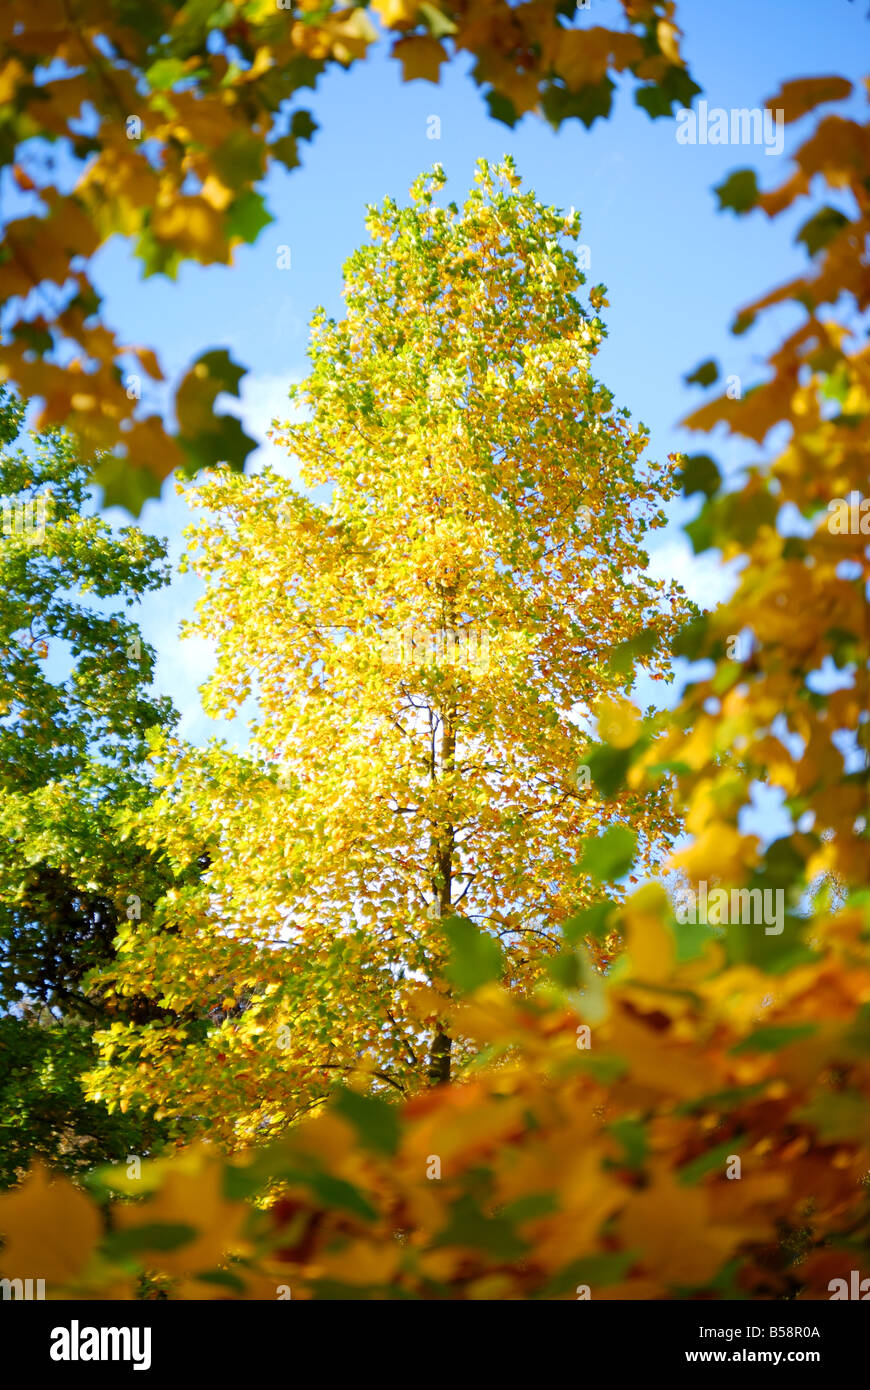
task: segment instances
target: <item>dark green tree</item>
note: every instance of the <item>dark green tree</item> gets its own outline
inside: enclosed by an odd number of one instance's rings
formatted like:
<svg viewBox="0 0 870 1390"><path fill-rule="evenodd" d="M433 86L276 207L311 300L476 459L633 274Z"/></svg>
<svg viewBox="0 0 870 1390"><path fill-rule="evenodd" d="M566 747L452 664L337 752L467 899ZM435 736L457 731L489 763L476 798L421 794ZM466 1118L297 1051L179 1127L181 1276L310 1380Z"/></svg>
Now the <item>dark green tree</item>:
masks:
<svg viewBox="0 0 870 1390"><path fill-rule="evenodd" d="M148 1114L112 1115L99 1103L85 1101L79 1078L94 1062L93 1029L119 1017L144 1022L165 1012L142 997L113 998L88 978L113 958L116 933L172 887L177 875L166 859L122 830L152 796L147 770L149 730L173 728L177 718L169 699L151 694L155 657L129 612L145 593L167 583L165 545L133 526L114 533L91 503L87 480L93 461L81 459L74 442L61 433L25 434L23 403L0 388L0 992L0 1183L9 1184L36 1154L71 1171L164 1142L165 1129Z"/></svg>

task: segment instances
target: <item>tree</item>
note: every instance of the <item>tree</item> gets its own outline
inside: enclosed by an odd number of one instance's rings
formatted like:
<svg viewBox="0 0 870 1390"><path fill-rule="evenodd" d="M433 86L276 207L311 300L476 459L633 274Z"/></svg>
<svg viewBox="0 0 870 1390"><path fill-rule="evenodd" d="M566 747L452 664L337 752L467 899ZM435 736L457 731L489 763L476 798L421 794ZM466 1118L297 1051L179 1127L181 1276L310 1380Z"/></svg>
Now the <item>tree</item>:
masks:
<svg viewBox="0 0 870 1390"><path fill-rule="evenodd" d="M53 1170L81 1176L101 1164L123 1161L130 1155L144 1157L164 1149L169 1128L144 1110L130 1114L110 1113L103 1103L85 1100L81 1077L97 1063L98 1053L93 1037L93 1023L72 1013L60 1015L22 1003L0 1018L0 1188L13 1187L37 1158L49 1163Z"/></svg>
<svg viewBox="0 0 870 1390"><path fill-rule="evenodd" d="M310 420L282 428L281 438L303 463L306 480L331 487L331 503L316 505L275 472L242 479L222 470L190 495L208 516L194 537L195 565L208 584L200 625L219 650L207 708L228 715L255 694L254 760L176 747L161 776L174 787L143 819L186 844L217 822L221 834L202 893L162 912L179 930L154 942L145 926L131 931L112 977L182 1010L209 999L221 1012L202 1047L180 1047L171 1028L131 1026L107 1040L113 1064L98 1087L208 1114L219 1132L245 1137L285 1124L347 1074L370 1071L375 1086L402 1092L458 1074L467 1055L448 1027L447 944L471 932L486 959L503 952L505 973L520 993L534 987L571 913L600 893L587 867L610 860L607 876L615 882L638 860L649 868L676 827L665 793L608 797L591 779L583 757L595 717L619 748L635 741L638 715L626 699L636 655L656 679L665 679L669 641L691 611L678 585L648 577L643 541L663 520L676 464L641 463L647 437L590 372L602 335L603 286L590 290L588 311L577 298L584 279L572 248L580 218L542 205L520 182L509 159L495 170L482 163L465 208L436 206L442 171L416 181L411 206L369 209L370 243L345 266L346 320L314 319L311 374L295 395ZM147 1074L118 1065L127 1047L150 1062Z"/></svg>
<svg viewBox="0 0 870 1390"><path fill-rule="evenodd" d="M72 440L55 431L23 438L24 405L2 390L0 394L0 491L4 498L0 557L0 1007L3 1011L0 1046L7 1074L1 1174L7 1179L35 1153L72 1168L120 1152L115 1143L147 1136L149 1148L159 1131L143 1114L137 1127L84 1100L79 1077L94 1060L93 1025L116 1018L160 1016L143 996L118 1003L90 984L90 973L113 958L116 932L167 891L174 877L139 845L119 839L118 816L148 804L147 757L151 731L172 729L177 718L168 700L150 695L155 655L129 617L112 605L133 606L143 593L166 582L164 545L131 527L114 536L106 524L86 511L88 466Z"/></svg>
<svg viewBox="0 0 870 1390"><path fill-rule="evenodd" d="M0 161L9 197L0 258L0 299L6 302L0 358L0 380L12 379L25 396L44 400L40 426L66 423L100 459L95 474L110 500L136 511L180 462L196 468L226 460L239 469L254 444L234 417L213 412L217 394L236 391L243 372L221 348L203 353L174 391L177 434L168 431L158 410L163 371L152 349L125 344L100 316L101 298L88 264L101 245L118 235L129 239L145 274L175 275L182 261L230 264L239 245L253 242L271 219L259 186L276 164L292 171L317 127L296 98L327 69L359 62L377 38L372 11L390 35L405 78L437 81L442 63L467 50L476 56L473 78L484 89L493 115L512 126L527 110L542 109L554 126L571 117L590 125L610 110L616 73L636 78L636 99L652 118L666 115L697 93L680 56L671 0L623 0L617 27L578 25L574 0L514 6L503 0L468 0L445 7L408 0L379 0L350 6L276 0L162 0L145 6L90 0L42 0L37 10L25 0L7 0L0 15Z"/></svg>
<svg viewBox="0 0 870 1390"><path fill-rule="evenodd" d="M694 837L681 865L691 875L715 871L730 887L764 874L790 899L783 936L681 925L662 889L648 886L609 911L626 940L618 968L582 997L554 986L520 1002L487 984L457 1012L462 1028L516 1052L511 1069L482 1068L472 1083L441 1088L402 1107L347 1092L325 1114L302 1124L278 1146L235 1163L204 1147L168 1176L157 1173L154 1199L136 1208L115 1208L144 1267L173 1275L178 1297L207 1297L217 1249L233 1250L247 1212L243 1201L208 1197L281 1180L286 1195L260 1222L252 1256L222 1262L240 1297L265 1298L286 1282L296 1297L543 1298L680 1298L830 1299L856 1269L867 1278L870 1061L867 874L868 550L862 525L870 403L867 346L846 331L851 311L866 308L867 126L827 115L799 148L796 176L756 200L772 216L809 191L811 173L855 194L846 222L817 207L803 228L813 263L805 274L754 308L795 296L808 320L771 359L772 374L738 417L726 396L706 416L760 431L788 419L794 430L778 457L729 488L701 455L683 471L687 495L703 480L710 491L689 531L699 547L747 557L734 596L705 622L689 624L679 644L691 656L709 654L716 672L693 681L671 719L675 774ZM78 1194L42 1187L39 1175L0 1204L5 1268L27 1268L28 1215L37 1194L58 1213ZM763 758L765 780L785 793L794 827L764 854L739 823ZM75 1251L75 1278L92 1291L115 1279L94 1256L108 1244L95 1220ZM638 740L627 752L629 782L655 781L670 761ZM790 83L774 101L792 114L818 105L831 80ZM154 1222L176 1220L182 1206L195 1231L168 1255L154 1248ZM800 902L819 870L837 874L840 898ZM751 657L736 663L725 636L749 622L756 638ZM775 523L786 498L808 519L804 535L785 535ZM578 1019L591 1024L592 1048L575 1046ZM849 530L830 525L848 499ZM814 672L832 668L837 677L824 688ZM801 603L777 604L784 585ZM818 310L838 302L840 323Z"/></svg>

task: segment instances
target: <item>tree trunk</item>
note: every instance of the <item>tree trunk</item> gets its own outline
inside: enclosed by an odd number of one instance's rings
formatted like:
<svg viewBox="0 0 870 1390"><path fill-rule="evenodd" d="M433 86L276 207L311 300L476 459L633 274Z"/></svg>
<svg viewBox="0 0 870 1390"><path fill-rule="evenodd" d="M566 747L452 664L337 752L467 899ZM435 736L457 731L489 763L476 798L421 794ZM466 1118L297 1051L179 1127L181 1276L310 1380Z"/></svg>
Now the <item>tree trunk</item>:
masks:
<svg viewBox="0 0 870 1390"><path fill-rule="evenodd" d="M430 1052L427 1076L430 1085L436 1085L450 1081L450 1074L452 1039L439 1027L434 1036Z"/></svg>
<svg viewBox="0 0 870 1390"><path fill-rule="evenodd" d="M433 889L439 905L439 919L450 917L451 910L454 833L453 824L449 822L444 825L436 843L436 871L433 883ZM451 1074L451 1058L452 1040L440 1022L434 1034L430 1051L427 1075L430 1085L436 1085L449 1082ZM456 744L455 709L450 709L443 714L440 756L441 774L453 770Z"/></svg>

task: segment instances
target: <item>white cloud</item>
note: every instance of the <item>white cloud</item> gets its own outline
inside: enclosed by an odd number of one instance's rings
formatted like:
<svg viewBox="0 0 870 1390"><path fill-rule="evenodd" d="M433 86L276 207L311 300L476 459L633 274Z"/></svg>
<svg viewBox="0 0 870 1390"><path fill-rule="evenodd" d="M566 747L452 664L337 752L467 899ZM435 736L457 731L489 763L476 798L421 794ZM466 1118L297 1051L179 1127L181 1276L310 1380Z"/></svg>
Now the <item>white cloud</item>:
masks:
<svg viewBox="0 0 870 1390"><path fill-rule="evenodd" d="M284 448L277 446L267 437L274 422L284 423L291 419L301 419L299 409L291 406L288 396L290 385L299 383L303 378L297 373L263 375L249 372L242 381L241 399L225 396L221 398L221 409L240 418L247 433L260 442L258 447L249 457L245 470L256 474L268 465L298 486L302 486L297 458Z"/></svg>
<svg viewBox="0 0 870 1390"><path fill-rule="evenodd" d="M704 609L710 609L729 598L735 588L737 577L734 561L724 565L716 551L695 555L686 539L674 537L650 552L648 573L656 579L674 580L682 584L688 596Z"/></svg>

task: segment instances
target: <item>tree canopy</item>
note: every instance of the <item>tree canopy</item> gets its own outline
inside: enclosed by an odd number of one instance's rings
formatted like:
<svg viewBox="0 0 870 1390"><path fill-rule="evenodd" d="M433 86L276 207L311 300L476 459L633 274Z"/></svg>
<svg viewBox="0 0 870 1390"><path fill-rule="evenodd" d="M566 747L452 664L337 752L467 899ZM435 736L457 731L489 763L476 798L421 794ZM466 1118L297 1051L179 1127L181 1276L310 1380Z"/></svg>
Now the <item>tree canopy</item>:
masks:
<svg viewBox="0 0 870 1390"><path fill-rule="evenodd" d="M176 716L168 698L150 694L155 656L129 612L143 594L166 583L165 546L133 526L114 534L88 502L88 469L73 438L58 432L25 434L23 404L0 387L0 492L5 500L0 555L0 1057L5 1077L1 1181L9 1181L36 1154L73 1169L124 1156L126 1144L161 1138L153 1122L126 1121L83 1097L81 1074L97 1060L93 1027L118 1011L91 982L90 972L112 960L118 927L167 890L171 879L153 855L118 837L119 814L145 807L152 795L146 768L150 736L175 726ZM142 997L126 1001L130 1016L154 1016Z"/></svg>
<svg viewBox="0 0 870 1390"><path fill-rule="evenodd" d="M611 826L647 866L661 858L678 825L664 795L601 794L583 761L596 718L620 744L633 739L639 715L625 698L631 652L663 680L672 637L693 611L678 586L646 575L645 535L662 524L677 462L656 465L641 458L647 438L590 372L602 334L600 285L580 304L584 276L573 250L580 223L523 191L510 161L495 169L482 163L465 208L435 206L441 171L414 184L411 206L371 208L367 244L345 266L346 319L313 321L310 375L294 394L305 421L280 430L311 485L328 484L330 503L317 506L274 471L242 478L224 469L188 493L205 517L192 539L192 563L207 582L198 628L217 645L217 668L205 698L212 712L230 713L255 694L254 760L174 745L159 776L170 788L143 819L181 847L211 833L211 866L200 894L160 905L157 942L145 922L128 930L112 979L117 990L150 990L164 1007L219 1006L217 1023L198 1050L158 1025L113 1027L97 1092L207 1113L216 1132L249 1139L315 1105L339 1078L360 1074L400 1092L461 1073L465 1052L446 1025L450 933L476 926L518 990L530 990L558 945L560 924L601 891L578 863L578 844ZM430 990L421 1022L420 985Z"/></svg>

